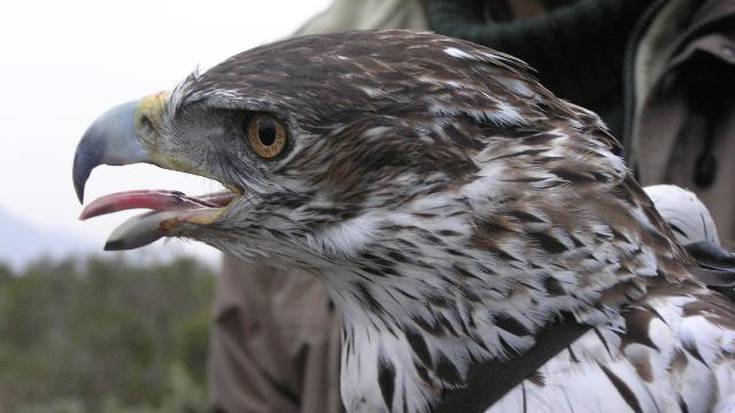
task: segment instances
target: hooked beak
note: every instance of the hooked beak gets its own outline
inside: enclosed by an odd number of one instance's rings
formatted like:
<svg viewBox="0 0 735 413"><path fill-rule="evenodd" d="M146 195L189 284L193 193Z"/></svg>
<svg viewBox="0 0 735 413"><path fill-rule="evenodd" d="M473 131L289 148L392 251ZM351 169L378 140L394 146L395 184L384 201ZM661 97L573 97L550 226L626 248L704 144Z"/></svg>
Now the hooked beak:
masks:
<svg viewBox="0 0 735 413"><path fill-rule="evenodd" d="M164 167L153 160L149 150L151 145L156 139L155 133L160 125L168 96L167 92L161 92L136 101L128 102L117 106L107 111L94 121L84 134L76 150L73 166L73 183L79 202L83 202L85 185L93 169L100 165L126 165L136 163L152 163Z"/></svg>
<svg viewBox="0 0 735 413"><path fill-rule="evenodd" d="M150 157L143 148L136 135L134 124L134 117L139 101L133 101L122 104L111 109L96 119L84 134L76 150L73 166L73 181L75 190L80 203L83 203L85 185L93 169L100 165L122 165L141 162L150 162Z"/></svg>
<svg viewBox="0 0 735 413"><path fill-rule="evenodd" d="M87 129L77 147L73 164L73 183L79 201L83 202L85 185L93 169L100 165L125 165L137 163L150 163L164 168L189 172L185 164L157 151L161 138L162 125L169 94L164 91L136 101L121 104L104 113ZM178 191L131 191L112 194L98 199L87 205L79 218L84 219L127 209L144 208L154 211L130 219L115 230L110 236L105 246L106 250L132 249L151 243L164 236L186 236L197 226L212 224L221 216L226 206L235 198L235 194L230 192L190 198Z"/></svg>

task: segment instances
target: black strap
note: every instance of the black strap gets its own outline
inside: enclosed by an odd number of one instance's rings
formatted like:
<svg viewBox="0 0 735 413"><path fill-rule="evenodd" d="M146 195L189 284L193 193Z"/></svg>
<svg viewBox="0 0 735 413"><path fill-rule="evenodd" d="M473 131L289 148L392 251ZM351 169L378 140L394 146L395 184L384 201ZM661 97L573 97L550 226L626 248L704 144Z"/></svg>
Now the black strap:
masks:
<svg viewBox="0 0 735 413"><path fill-rule="evenodd" d="M578 323L572 316L566 316L561 320L551 325L538 335L536 343L531 349L509 360L503 361L495 360L476 365L471 367L467 378L467 386L461 389L445 391L439 404L433 409L433 413L481 413L485 411L517 385L530 376L549 360L575 341L592 327Z"/></svg>
<svg viewBox="0 0 735 413"><path fill-rule="evenodd" d="M705 241L695 242L683 246L696 261L698 265L690 268L690 272L700 281L710 288L718 291L735 300L735 253L725 250L721 246Z"/></svg>

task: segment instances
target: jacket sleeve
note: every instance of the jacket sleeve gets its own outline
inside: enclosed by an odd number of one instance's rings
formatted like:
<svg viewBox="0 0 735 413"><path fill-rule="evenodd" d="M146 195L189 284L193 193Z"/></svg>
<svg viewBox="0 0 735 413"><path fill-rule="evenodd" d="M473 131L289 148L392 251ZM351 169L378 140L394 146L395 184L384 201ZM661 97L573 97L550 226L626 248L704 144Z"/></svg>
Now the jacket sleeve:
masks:
<svg viewBox="0 0 735 413"><path fill-rule="evenodd" d="M316 278L296 271L285 272L265 265L248 265L227 256L224 261L223 272L218 282L210 347L209 381L211 398L217 410L229 413L245 412L266 413L295 413L338 412L342 409L339 394L339 323L324 289Z"/></svg>
<svg viewBox="0 0 735 413"><path fill-rule="evenodd" d="M210 395L218 411L231 412L298 412L298 401L291 396L294 392L293 385L288 381L277 359L275 364L270 360L269 353L259 354L257 349L261 343L269 343L274 350L281 344L276 334L270 334L267 326L272 323L268 300L268 278L276 271L265 266L248 266L240 264L233 258L225 257L223 264L223 271L218 281L210 345L209 376Z"/></svg>

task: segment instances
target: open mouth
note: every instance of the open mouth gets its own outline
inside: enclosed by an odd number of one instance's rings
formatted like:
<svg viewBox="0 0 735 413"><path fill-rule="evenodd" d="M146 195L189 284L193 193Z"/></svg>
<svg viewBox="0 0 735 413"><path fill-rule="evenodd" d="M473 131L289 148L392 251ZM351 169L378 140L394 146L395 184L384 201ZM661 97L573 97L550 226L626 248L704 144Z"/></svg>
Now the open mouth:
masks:
<svg viewBox="0 0 735 413"><path fill-rule="evenodd" d="M178 191L160 190L137 190L116 193L101 197L88 204L83 210L80 216L81 220L130 209L150 209L150 212L135 216L116 228L108 238L104 250L124 250L137 248L154 242L162 237L176 235L182 224L208 225L216 221L222 214L233 200L239 196L233 192L226 191L193 197Z"/></svg>
<svg viewBox="0 0 735 413"><path fill-rule="evenodd" d="M73 185L79 201L83 203L85 185L93 169L100 165L120 166L141 163L153 164L162 168L212 178L204 171L197 172L187 161L169 153L159 151L154 143L165 139L158 132L166 128L162 126L166 113L168 92L161 92L142 99L121 104L100 115L86 130L76 149L72 171ZM145 209L149 211L131 218L115 229L109 237L105 245L104 250L124 250L137 248L150 244L163 237L177 237L196 238L206 227L217 223L229 206L243 196L239 191L229 188L220 192L194 197L177 191L161 190L141 190L121 192L101 197L86 205L79 218L83 220L115 212L133 209Z"/></svg>

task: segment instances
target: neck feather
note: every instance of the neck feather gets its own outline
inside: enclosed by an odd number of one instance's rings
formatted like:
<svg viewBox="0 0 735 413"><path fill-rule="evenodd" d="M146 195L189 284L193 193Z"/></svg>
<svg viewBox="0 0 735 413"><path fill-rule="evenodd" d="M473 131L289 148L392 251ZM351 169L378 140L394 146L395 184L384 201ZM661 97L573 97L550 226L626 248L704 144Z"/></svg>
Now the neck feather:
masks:
<svg viewBox="0 0 735 413"><path fill-rule="evenodd" d="M489 360L506 359L510 356L523 353L535 344L534 335L560 312L567 311L596 322L610 319L611 308L604 314L584 304L586 300L564 296L542 300L534 293L544 280L540 272L525 271L520 284L516 277L473 285L466 290L455 277L424 269L423 277L413 279L405 272L400 276L383 275L379 277L352 272L334 272L325 277L330 294L343 318L342 395L348 411L363 412L395 411L424 412L440 397L443 390L463 388L471 365ZM589 302L595 301L590 295Z"/></svg>

